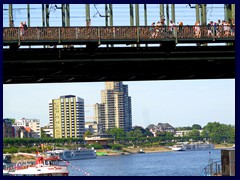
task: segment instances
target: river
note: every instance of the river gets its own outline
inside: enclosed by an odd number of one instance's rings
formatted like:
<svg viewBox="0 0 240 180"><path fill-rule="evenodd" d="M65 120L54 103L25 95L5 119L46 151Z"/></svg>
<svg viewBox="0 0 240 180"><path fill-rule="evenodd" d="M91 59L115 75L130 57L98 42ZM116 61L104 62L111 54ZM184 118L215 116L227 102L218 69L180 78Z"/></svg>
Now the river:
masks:
<svg viewBox="0 0 240 180"><path fill-rule="evenodd" d="M102 156L95 159L77 160L69 162L69 166L70 176L83 176L87 175L94 176L200 176L203 168L208 165L209 157L215 161L219 161L221 158L221 150L217 149L212 150L207 150L185 151L170 152L148 153L134 154L115 156Z"/></svg>

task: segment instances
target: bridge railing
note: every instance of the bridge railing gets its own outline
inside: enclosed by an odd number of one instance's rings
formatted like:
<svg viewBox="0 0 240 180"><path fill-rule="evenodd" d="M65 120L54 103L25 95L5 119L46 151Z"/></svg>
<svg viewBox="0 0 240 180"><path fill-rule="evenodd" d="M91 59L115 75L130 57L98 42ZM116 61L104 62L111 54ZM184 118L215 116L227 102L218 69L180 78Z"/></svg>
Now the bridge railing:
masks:
<svg viewBox="0 0 240 180"><path fill-rule="evenodd" d="M3 40L5 43L9 41L29 41L27 42L36 41L57 41L61 44L61 41L85 41L94 40L99 41L103 40L107 41L122 40L128 41L129 40L133 40L139 42L149 40L152 42L156 41L160 41L172 39L206 39L229 38L235 38L235 26L219 26L214 26L210 27L204 26L174 26L176 27L168 26L161 26L157 27L147 26L138 26L140 27L132 26L125 26L103 27L28 27L26 31L21 28L13 27L3 28Z"/></svg>

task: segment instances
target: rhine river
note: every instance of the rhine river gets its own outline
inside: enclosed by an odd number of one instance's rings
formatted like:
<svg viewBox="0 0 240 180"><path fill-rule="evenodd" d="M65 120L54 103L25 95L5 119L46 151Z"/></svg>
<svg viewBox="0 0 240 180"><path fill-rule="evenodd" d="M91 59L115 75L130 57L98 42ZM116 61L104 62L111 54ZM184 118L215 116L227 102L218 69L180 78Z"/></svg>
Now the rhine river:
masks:
<svg viewBox="0 0 240 180"><path fill-rule="evenodd" d="M206 150L186 151L168 152L150 153L134 154L115 156L102 156L95 159L77 160L69 161L69 166L70 176L85 176L85 173L89 173L90 176L201 176L203 168L208 165L209 157L215 161L220 161L221 157L221 150L217 149L215 150Z"/></svg>

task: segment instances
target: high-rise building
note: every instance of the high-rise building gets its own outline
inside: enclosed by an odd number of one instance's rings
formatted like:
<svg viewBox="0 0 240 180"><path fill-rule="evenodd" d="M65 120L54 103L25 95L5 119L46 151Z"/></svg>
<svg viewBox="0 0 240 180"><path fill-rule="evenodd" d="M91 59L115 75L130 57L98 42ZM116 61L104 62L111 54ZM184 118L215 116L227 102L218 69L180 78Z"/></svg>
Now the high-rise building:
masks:
<svg viewBox="0 0 240 180"><path fill-rule="evenodd" d="M94 105L95 115L95 120L96 120L98 124L102 124L103 126L103 130L110 129L117 127L117 128L121 128L125 131L130 131L132 127L132 119L131 102L131 98L128 94L128 85L124 85L121 81L116 81L118 82L106 82L105 85L105 89L101 91L101 102L100 104L98 103Z"/></svg>
<svg viewBox="0 0 240 180"><path fill-rule="evenodd" d="M61 96L57 99L53 99L49 101L49 116L50 124L49 122L50 128L54 129L53 130L53 137L56 138L76 138L83 137L83 135L85 131L85 127L84 108L84 99L77 97L73 95L67 95L65 96Z"/></svg>

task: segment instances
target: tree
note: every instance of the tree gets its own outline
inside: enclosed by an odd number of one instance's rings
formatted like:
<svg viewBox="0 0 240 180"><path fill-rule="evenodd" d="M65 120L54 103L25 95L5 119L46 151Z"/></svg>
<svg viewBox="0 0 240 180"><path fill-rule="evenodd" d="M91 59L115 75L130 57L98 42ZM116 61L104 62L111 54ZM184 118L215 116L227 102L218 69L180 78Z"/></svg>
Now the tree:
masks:
<svg viewBox="0 0 240 180"><path fill-rule="evenodd" d="M235 128L233 126L224 124L220 124L219 122L211 122L204 126L201 136L202 134L202 137L206 138L210 140L214 143L218 143L227 142L227 141L233 143L235 142Z"/></svg>
<svg viewBox="0 0 240 180"><path fill-rule="evenodd" d="M47 134L42 130L45 128L41 127L41 138L47 138L51 136Z"/></svg>
<svg viewBox="0 0 240 180"><path fill-rule="evenodd" d="M107 130L107 134L111 134L112 135L117 139L119 139L125 137L125 133L123 129L121 128L113 128L109 130Z"/></svg>
<svg viewBox="0 0 240 180"><path fill-rule="evenodd" d="M93 134L88 130L84 133L84 137L91 136Z"/></svg>
<svg viewBox="0 0 240 180"><path fill-rule="evenodd" d="M192 130L193 129L201 130L203 128L198 124L193 124L192 126Z"/></svg>
<svg viewBox="0 0 240 180"><path fill-rule="evenodd" d="M148 128L146 128L144 134L145 137L153 137L153 133L151 132L150 131Z"/></svg>
<svg viewBox="0 0 240 180"><path fill-rule="evenodd" d="M189 138L195 140L193 141L199 140L200 134L200 132L196 129L194 129L186 133L186 134Z"/></svg>
<svg viewBox="0 0 240 180"><path fill-rule="evenodd" d="M127 135L127 137L131 137L142 138L143 136L143 134L141 130L140 129L136 129L131 131L130 131L126 133Z"/></svg>

